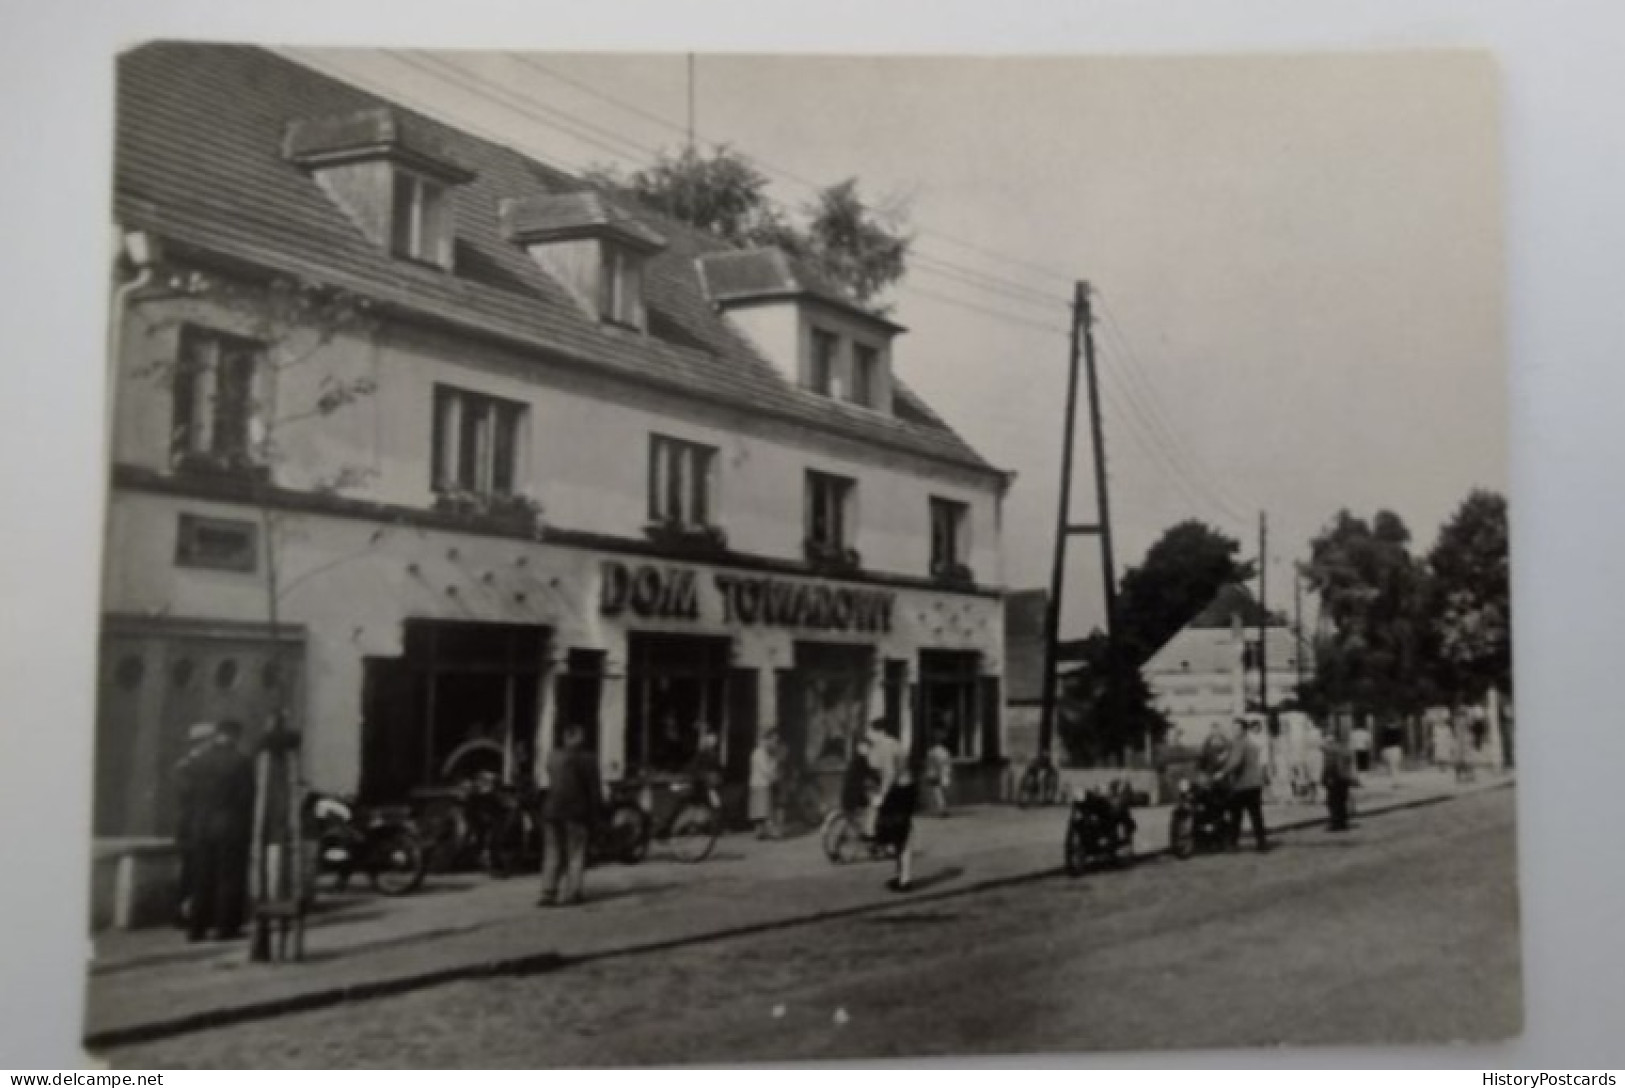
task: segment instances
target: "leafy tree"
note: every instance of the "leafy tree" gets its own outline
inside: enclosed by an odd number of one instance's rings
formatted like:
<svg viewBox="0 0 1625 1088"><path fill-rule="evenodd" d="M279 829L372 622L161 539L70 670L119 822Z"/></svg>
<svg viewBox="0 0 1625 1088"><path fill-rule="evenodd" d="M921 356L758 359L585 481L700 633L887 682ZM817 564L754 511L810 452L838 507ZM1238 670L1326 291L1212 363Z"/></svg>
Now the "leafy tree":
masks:
<svg viewBox="0 0 1625 1088"><path fill-rule="evenodd" d="M1428 668L1432 630L1427 611L1429 596L1427 569L1409 553L1410 533L1398 515L1380 510L1369 523L1344 510L1311 542L1311 558L1301 569L1313 591L1318 595L1328 629L1317 643L1316 691L1307 693L1309 704L1342 704L1386 718L1417 712L1435 697Z"/></svg>
<svg viewBox="0 0 1625 1088"><path fill-rule="evenodd" d="M742 154L724 145L705 153L691 146L675 153L662 152L652 165L626 174L612 166L596 166L585 173L590 184L625 191L647 206L740 246L774 245L813 265L860 304L871 305L905 274L911 239L906 230L907 207L898 200L877 211L862 200L856 178L849 178L822 190L793 217L774 205L767 194L767 178Z"/></svg>
<svg viewBox="0 0 1625 1088"><path fill-rule="evenodd" d="M1125 668L1137 669L1169 639L1197 615L1221 587L1250 578L1256 569L1251 561L1238 562L1239 542L1196 520L1187 520L1168 529L1150 548L1140 566L1128 568L1122 579L1118 600L1117 619Z"/></svg>
<svg viewBox="0 0 1625 1088"><path fill-rule="evenodd" d="M1064 677L1057 707L1056 730L1074 765L1121 764L1128 752L1141 750L1148 739L1159 742L1170 724L1152 705L1150 692L1138 668L1118 668L1116 691L1112 691L1110 649L1105 633L1096 631L1079 643L1074 651L1082 666Z"/></svg>
<svg viewBox="0 0 1625 1088"><path fill-rule="evenodd" d="M1484 490L1473 490L1445 525L1427 558L1433 589L1432 621L1436 638L1437 673L1440 684L1457 698L1478 698L1491 686L1507 692L1511 687L1510 591L1507 507L1504 496Z"/></svg>

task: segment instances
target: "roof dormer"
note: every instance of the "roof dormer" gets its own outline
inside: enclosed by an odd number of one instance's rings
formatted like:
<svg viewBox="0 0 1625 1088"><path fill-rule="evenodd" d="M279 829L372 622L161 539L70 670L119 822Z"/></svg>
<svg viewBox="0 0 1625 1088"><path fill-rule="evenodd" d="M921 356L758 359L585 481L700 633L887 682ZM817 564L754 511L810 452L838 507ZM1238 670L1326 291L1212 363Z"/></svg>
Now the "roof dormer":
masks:
<svg viewBox="0 0 1625 1088"><path fill-rule="evenodd" d="M524 247L541 268L568 289L585 311L597 319L642 332L647 330L647 313L644 296L645 267L648 259L667 245L664 237L593 190L502 201L500 211L504 235L511 241Z"/></svg>
<svg viewBox="0 0 1625 1088"><path fill-rule="evenodd" d="M811 393L892 415L891 344L903 327L859 305L815 268L775 247L708 253L697 262L710 302L735 322L788 380Z"/></svg>
<svg viewBox="0 0 1625 1088"><path fill-rule="evenodd" d="M316 181L370 241L397 256L449 270L453 263L455 239L454 190L476 176L446 152L424 122L386 106L336 116L296 120L289 125L284 142L284 157L310 171Z"/></svg>

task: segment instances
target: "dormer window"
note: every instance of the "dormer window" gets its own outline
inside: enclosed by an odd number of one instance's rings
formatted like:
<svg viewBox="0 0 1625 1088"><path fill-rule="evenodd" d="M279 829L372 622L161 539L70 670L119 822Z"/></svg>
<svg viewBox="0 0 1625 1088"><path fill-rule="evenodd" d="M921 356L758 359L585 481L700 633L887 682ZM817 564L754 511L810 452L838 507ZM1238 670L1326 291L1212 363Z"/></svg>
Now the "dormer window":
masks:
<svg viewBox="0 0 1625 1088"><path fill-rule="evenodd" d="M446 268L450 267L453 237L449 194L445 186L410 171L397 169L394 176L391 216L391 248L396 255Z"/></svg>
<svg viewBox="0 0 1625 1088"><path fill-rule="evenodd" d="M333 117L297 120L290 124L284 140L284 156L310 171L314 179L369 240L396 256L450 270L455 250L454 189L476 176L449 156L428 122L385 106Z"/></svg>
<svg viewBox="0 0 1625 1088"><path fill-rule="evenodd" d="M650 257L665 247L665 239L628 213L615 206L597 192L585 191L503 201L500 212L506 237L525 248L541 268L568 290L584 311L596 320L641 332L647 330L647 312L644 294L645 267Z"/></svg>
<svg viewBox="0 0 1625 1088"><path fill-rule="evenodd" d="M865 309L815 267L774 247L707 253L698 262L707 296L789 381L808 392L887 414L893 413L891 346L896 335L906 330L880 314Z"/></svg>

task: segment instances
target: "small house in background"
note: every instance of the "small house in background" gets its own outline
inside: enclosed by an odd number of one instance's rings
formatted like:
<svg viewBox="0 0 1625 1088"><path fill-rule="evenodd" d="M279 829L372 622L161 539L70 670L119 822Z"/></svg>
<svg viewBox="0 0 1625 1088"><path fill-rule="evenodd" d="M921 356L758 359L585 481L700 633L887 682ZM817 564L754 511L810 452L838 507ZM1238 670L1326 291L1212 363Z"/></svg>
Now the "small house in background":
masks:
<svg viewBox="0 0 1625 1088"><path fill-rule="evenodd" d="M1262 616L1258 602L1244 585L1224 586L1192 621L1174 635L1141 667L1155 707L1172 723L1166 742L1171 745L1199 745L1215 722L1223 724L1260 709L1259 650L1261 618L1268 706L1277 709L1294 702L1300 675L1306 679L1312 670L1312 658L1305 643L1285 620L1277 616Z"/></svg>

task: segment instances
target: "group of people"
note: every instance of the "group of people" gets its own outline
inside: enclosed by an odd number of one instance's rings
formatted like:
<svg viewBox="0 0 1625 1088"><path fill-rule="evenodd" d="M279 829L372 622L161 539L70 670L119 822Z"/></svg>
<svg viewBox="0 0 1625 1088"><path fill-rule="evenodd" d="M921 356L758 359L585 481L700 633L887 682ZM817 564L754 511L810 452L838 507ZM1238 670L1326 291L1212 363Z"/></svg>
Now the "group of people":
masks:
<svg viewBox="0 0 1625 1088"><path fill-rule="evenodd" d="M1262 853L1270 849L1263 811L1263 798L1269 764L1261 724L1237 718L1227 733L1223 725L1215 722L1201 752L1200 767L1209 782L1227 792L1231 846L1239 846L1244 818L1249 822L1257 849ZM1316 730L1316 748L1319 777L1318 785L1324 789L1329 818L1328 831L1339 832L1349 829L1349 793L1356 781L1355 751L1334 737L1320 736Z"/></svg>

